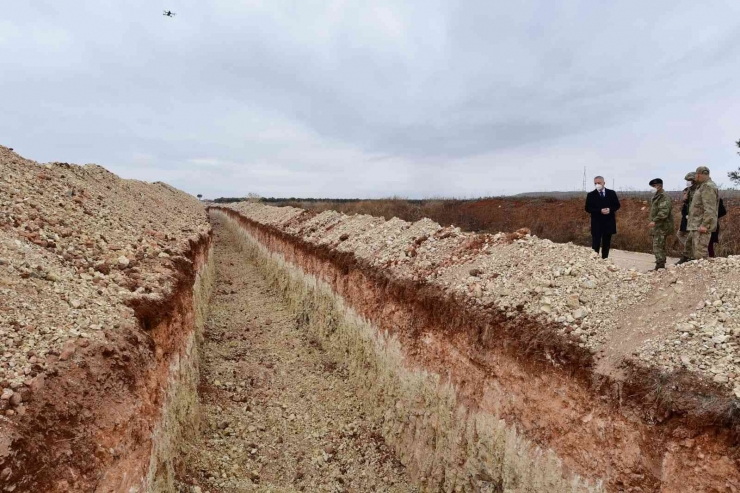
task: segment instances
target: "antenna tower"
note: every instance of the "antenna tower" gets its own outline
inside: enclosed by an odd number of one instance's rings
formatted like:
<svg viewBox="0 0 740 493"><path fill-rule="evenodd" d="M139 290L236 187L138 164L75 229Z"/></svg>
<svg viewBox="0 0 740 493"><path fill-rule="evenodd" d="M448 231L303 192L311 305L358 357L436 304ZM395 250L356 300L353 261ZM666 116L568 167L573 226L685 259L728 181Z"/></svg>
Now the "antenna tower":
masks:
<svg viewBox="0 0 740 493"><path fill-rule="evenodd" d="M584 167L583 177L582 190L583 191L585 192L587 188L587 180L586 167Z"/></svg>

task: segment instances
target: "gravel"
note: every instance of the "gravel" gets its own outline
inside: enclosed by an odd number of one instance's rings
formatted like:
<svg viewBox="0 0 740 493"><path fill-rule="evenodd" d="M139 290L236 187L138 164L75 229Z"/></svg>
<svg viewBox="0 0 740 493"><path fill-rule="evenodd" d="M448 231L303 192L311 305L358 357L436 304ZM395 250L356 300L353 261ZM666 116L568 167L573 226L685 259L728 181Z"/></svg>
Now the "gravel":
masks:
<svg viewBox="0 0 740 493"><path fill-rule="evenodd" d="M40 164L23 158L0 145L0 389L5 393L36 385L50 367L50 355L63 360L75 358L75 340L83 347L86 340L103 340L104 332L138 324L133 311L125 305L133 297L166 297L172 290L175 272L173 258L189 250L189 243L209 233L210 227L203 207L197 199L165 184L124 180L96 165L79 166L62 163Z"/></svg>
<svg viewBox="0 0 740 493"><path fill-rule="evenodd" d="M683 368L717 383L740 398L740 256L705 260L646 274L621 268L600 258L590 249L571 244L559 244L532 236L525 229L515 233L482 234L466 233L455 227L444 228L429 219L411 223L395 218L388 220L365 215L348 216L332 210L314 216L297 208L268 206L245 202L226 206L257 222L275 227L311 243L324 245L342 252L350 252L398 279L422 281L463 297L473 307L499 310L511 319L525 315L556 326L561 334L605 361L604 371L612 371L624 358L667 371Z"/></svg>

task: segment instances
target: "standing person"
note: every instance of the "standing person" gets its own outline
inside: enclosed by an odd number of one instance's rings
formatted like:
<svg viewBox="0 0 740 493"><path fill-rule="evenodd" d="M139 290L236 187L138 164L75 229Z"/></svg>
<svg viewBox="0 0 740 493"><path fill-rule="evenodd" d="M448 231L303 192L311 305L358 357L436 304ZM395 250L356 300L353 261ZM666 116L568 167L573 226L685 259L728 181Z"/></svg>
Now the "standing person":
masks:
<svg viewBox="0 0 740 493"><path fill-rule="evenodd" d="M687 187L683 191L683 203L681 213L681 220L679 230L677 236L683 247L682 255L677 264L681 264L690 260L693 256L691 242L687 241L689 234L687 230L689 210L690 204L694 193L698 185L695 179L696 173L692 171L685 175L685 179L687 183Z"/></svg>
<svg viewBox="0 0 740 493"><path fill-rule="evenodd" d="M728 214L724 205L723 199L719 198L718 215L718 219L716 231L714 231L711 235L709 246L708 256L711 258L715 258L716 254L715 253L714 245L719 243L720 221L718 220Z"/></svg>
<svg viewBox="0 0 740 493"><path fill-rule="evenodd" d="M692 241L692 255L691 260L699 260L707 257L709 252L709 245L711 238L711 234L717 230L719 197L717 187L710 176L710 171L707 167L701 166L696 169L696 180L699 185L694 194L690 205L687 229L689 233L688 241Z"/></svg>
<svg viewBox="0 0 740 493"><path fill-rule="evenodd" d="M616 234L616 218L615 214L621 206L617 195L615 191L605 188L605 180L601 175L594 178L595 190L589 193L586 198L585 211L591 215L592 248L598 254L601 250L602 258L606 259L609 255L612 234Z"/></svg>
<svg viewBox="0 0 740 493"><path fill-rule="evenodd" d="M651 228L650 234L653 238L653 249L656 261L656 265L655 270L664 269L666 262L666 238L675 233L675 225L673 215L673 205L672 200L668 194L664 191L662 179L657 178L650 181L649 184L654 190L654 195L651 202L651 207L649 216L650 220L648 227Z"/></svg>

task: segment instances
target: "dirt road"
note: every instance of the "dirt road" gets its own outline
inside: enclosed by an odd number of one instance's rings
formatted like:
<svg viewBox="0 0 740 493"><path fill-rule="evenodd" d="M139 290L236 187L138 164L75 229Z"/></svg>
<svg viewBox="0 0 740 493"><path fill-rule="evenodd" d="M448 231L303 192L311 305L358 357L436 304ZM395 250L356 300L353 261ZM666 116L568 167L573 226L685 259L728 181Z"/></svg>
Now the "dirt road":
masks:
<svg viewBox="0 0 740 493"><path fill-rule="evenodd" d="M634 268L640 272L646 272L655 268L655 259L654 255L650 254L636 252L632 252L620 250L610 250L610 257L617 266L627 269ZM673 264L679 259L673 258L667 258L667 264Z"/></svg>
<svg viewBox="0 0 740 493"><path fill-rule="evenodd" d="M353 387L341 362L331 360L316 340L309 339L298 329L287 308L269 288L257 270L237 249L237 237L217 221L214 225L217 279L202 351L201 396L202 406L201 437L189 446L185 466L179 474L182 492L235 492L252 491L275 492L305 491L313 492L414 492L404 474L404 469L384 442L376 425L365 418Z"/></svg>

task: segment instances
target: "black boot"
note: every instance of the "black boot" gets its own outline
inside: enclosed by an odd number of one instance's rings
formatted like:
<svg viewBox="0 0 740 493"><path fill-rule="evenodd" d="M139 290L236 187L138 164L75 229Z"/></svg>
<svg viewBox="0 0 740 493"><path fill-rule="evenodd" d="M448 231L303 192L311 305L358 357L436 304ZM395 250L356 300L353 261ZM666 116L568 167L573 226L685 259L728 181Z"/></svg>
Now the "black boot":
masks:
<svg viewBox="0 0 740 493"><path fill-rule="evenodd" d="M686 257L682 256L676 263L675 265L680 265L684 263L686 263L690 261L691 260Z"/></svg>
<svg viewBox="0 0 740 493"><path fill-rule="evenodd" d="M656 266L654 270L657 271L663 269L665 269L665 263L663 262L661 263L656 263Z"/></svg>

